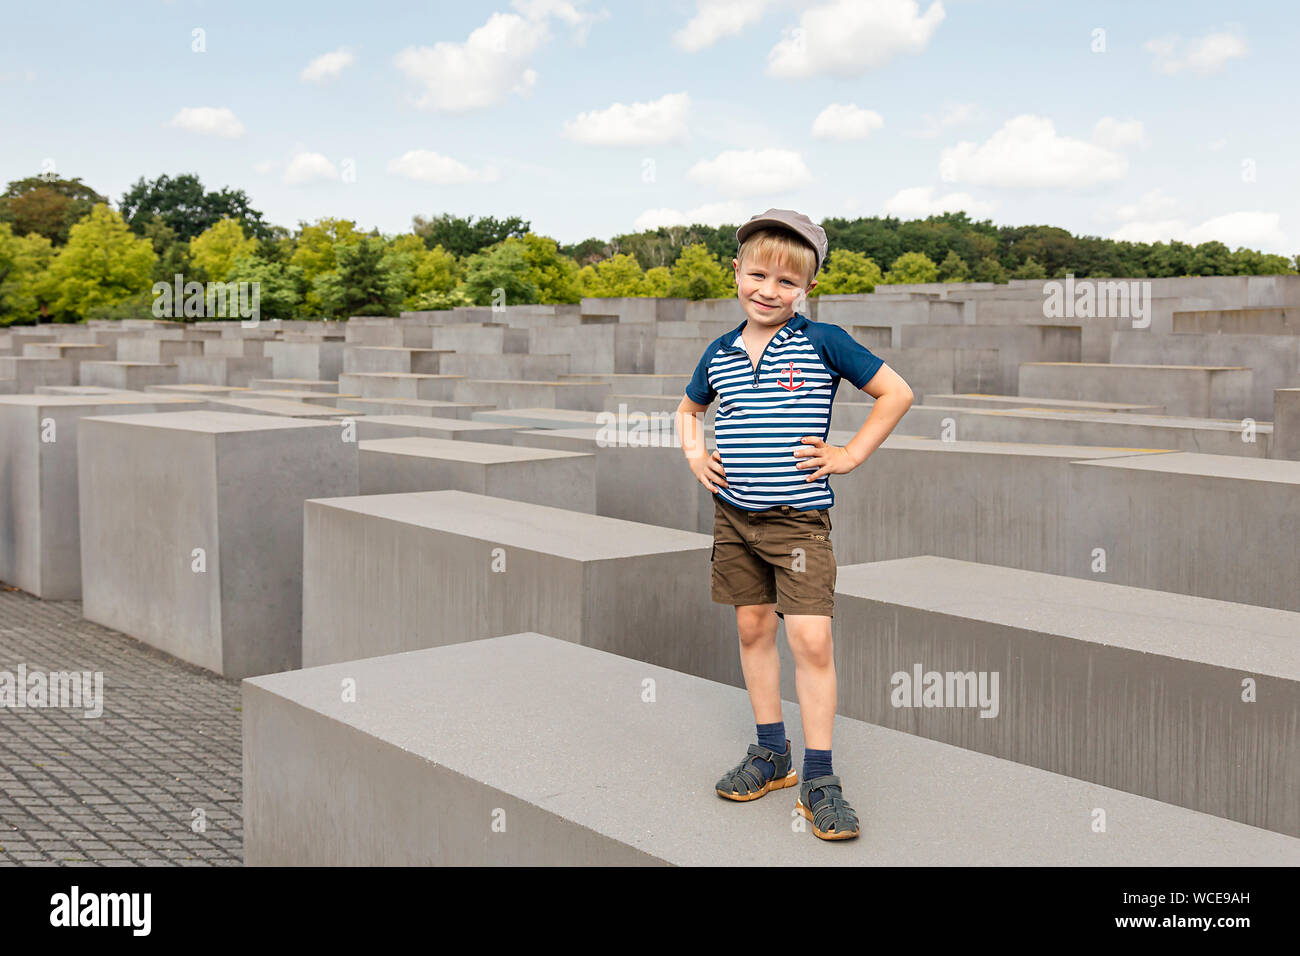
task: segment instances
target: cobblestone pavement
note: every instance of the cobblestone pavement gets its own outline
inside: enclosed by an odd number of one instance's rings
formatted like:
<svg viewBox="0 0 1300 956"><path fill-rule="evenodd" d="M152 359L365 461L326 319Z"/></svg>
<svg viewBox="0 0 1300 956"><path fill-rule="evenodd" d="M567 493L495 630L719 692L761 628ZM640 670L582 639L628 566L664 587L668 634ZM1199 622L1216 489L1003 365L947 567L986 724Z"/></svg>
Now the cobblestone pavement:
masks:
<svg viewBox="0 0 1300 956"><path fill-rule="evenodd" d="M242 860L240 685L161 653L125 635L82 619L79 601L44 601L6 585L0 585L0 671L17 676L22 664L28 673L59 671L102 672L102 716L85 718L84 708L0 707L0 865L240 865Z"/></svg>

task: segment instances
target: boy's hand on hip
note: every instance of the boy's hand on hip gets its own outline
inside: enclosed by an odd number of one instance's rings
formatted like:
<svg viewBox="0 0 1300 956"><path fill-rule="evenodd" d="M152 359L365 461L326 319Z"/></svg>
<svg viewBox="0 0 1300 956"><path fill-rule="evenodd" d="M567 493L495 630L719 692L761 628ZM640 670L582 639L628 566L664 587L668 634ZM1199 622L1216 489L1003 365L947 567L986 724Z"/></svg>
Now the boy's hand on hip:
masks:
<svg viewBox="0 0 1300 956"><path fill-rule="evenodd" d="M717 493L717 485L728 487L725 477L725 471L721 463L720 451L715 450L711 456L702 455L688 459L688 463L692 471L700 482L713 493Z"/></svg>
<svg viewBox="0 0 1300 956"><path fill-rule="evenodd" d="M814 472L807 477L806 481L813 481L827 474L846 474L858 466L846 448L827 444L823 439L813 436L801 439L806 447L795 450L793 455L802 460L795 466L799 469L816 468Z"/></svg>

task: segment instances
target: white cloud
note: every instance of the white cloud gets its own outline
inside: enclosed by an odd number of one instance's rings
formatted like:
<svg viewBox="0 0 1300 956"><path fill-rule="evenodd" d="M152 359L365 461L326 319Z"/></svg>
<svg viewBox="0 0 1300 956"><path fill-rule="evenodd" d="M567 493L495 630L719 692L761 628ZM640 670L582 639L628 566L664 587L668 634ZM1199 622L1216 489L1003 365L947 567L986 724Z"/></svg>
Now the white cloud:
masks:
<svg viewBox="0 0 1300 956"><path fill-rule="evenodd" d="M317 180L339 180L339 172L332 162L320 153L298 152L291 158L282 180L287 184L298 185Z"/></svg>
<svg viewBox="0 0 1300 956"><path fill-rule="evenodd" d="M737 34L764 16L772 5L771 0L696 0L696 12L686 25L674 34L673 42L676 47L686 52L697 52L712 45L722 38Z"/></svg>
<svg viewBox="0 0 1300 956"><path fill-rule="evenodd" d="M185 107L178 111L168 124L173 127L200 134L232 139L240 137L247 131L231 110L227 108L201 107Z"/></svg>
<svg viewBox="0 0 1300 956"><path fill-rule="evenodd" d="M854 104L836 104L826 106L813 122L812 131L814 138L845 141L865 139L872 130L882 128L883 118L874 111L861 108Z"/></svg>
<svg viewBox="0 0 1300 956"><path fill-rule="evenodd" d="M1227 142L1226 138L1219 138L1208 143L1208 149L1211 151L1220 151L1225 147Z"/></svg>
<svg viewBox="0 0 1300 956"><path fill-rule="evenodd" d="M1129 222L1113 232L1110 238L1115 240L1139 242L1166 242L1174 240L1194 245L1217 240L1233 250L1241 246L1265 251L1285 249L1288 241L1280 227L1280 214L1255 211L1241 211L1214 217L1190 228L1183 219Z"/></svg>
<svg viewBox="0 0 1300 956"><path fill-rule="evenodd" d="M903 188L884 203L882 209L885 214L903 219L922 218L946 212L966 211L972 219L990 216L997 204L977 200L968 193L956 192L936 197L934 187Z"/></svg>
<svg viewBox="0 0 1300 956"><path fill-rule="evenodd" d="M256 172L261 175L265 175L269 173L275 168L276 164L273 160L264 160L255 163L253 167Z"/></svg>
<svg viewBox="0 0 1300 956"><path fill-rule="evenodd" d="M410 150L397 159L390 160L386 167L388 172L416 181L440 185L448 185L493 182L500 178L497 169L490 167L480 170L473 169L452 158L431 151L421 150Z"/></svg>
<svg viewBox="0 0 1300 956"><path fill-rule="evenodd" d="M686 174L691 181L715 187L721 191L735 195L751 195L765 193L779 193L812 181L812 176L798 152L767 147L766 149L725 151L713 159L697 162Z"/></svg>
<svg viewBox="0 0 1300 956"><path fill-rule="evenodd" d="M1181 210L1181 203L1173 197L1166 194L1158 187L1144 193L1136 202L1118 207L1104 218L1125 221L1154 221L1169 220L1177 215Z"/></svg>
<svg viewBox="0 0 1300 956"><path fill-rule="evenodd" d="M940 177L946 182L967 182L980 185L1014 188L1053 187L1077 187L1121 179L1127 174L1127 160L1123 155L1084 141L1058 135L1051 119L1029 115L1021 115L1008 121L985 143L963 142L942 152L940 162Z"/></svg>
<svg viewBox="0 0 1300 956"><path fill-rule="evenodd" d="M1248 52L1245 37L1238 29L1213 32L1186 42L1176 35L1155 38L1145 43L1145 49L1153 55L1155 68L1164 74L1175 74L1186 71L1204 75L1220 71L1230 59L1243 56Z"/></svg>
<svg viewBox="0 0 1300 956"><path fill-rule="evenodd" d="M647 209L634 220L632 228L638 231L670 226L700 224L716 227L727 224L739 224L749 219L752 214L740 203L735 201L701 205L684 211L670 208Z"/></svg>
<svg viewBox="0 0 1300 956"><path fill-rule="evenodd" d="M355 56L344 48L340 49L320 55L311 61L301 72L300 78L303 82L320 83L338 75L347 67L355 63Z"/></svg>
<svg viewBox="0 0 1300 956"><path fill-rule="evenodd" d="M942 3L936 0L921 14L916 0L833 0L803 11L797 28L786 28L782 39L768 53L767 74L778 77L800 78L824 74L846 77L858 76L868 69L882 66L898 55L919 52L924 49L945 15Z"/></svg>
<svg viewBox="0 0 1300 956"><path fill-rule="evenodd" d="M395 64L402 73L422 86L423 92L416 102L417 107L450 112L460 112L497 105L512 93L528 96L537 82L537 74L529 65L530 57L550 38L545 22L529 20L513 14L493 13L486 23L472 31L464 43L441 41L432 46L409 47L396 54Z"/></svg>
<svg viewBox="0 0 1300 956"><path fill-rule="evenodd" d="M937 136L947 127L971 122L980 116L980 111L976 104L954 104L947 107L943 113L938 116L931 114L922 115L927 125L922 130L914 131L908 135L923 138L933 138Z"/></svg>
<svg viewBox="0 0 1300 956"><path fill-rule="evenodd" d="M588 12L578 9L575 5L567 0L513 0L512 6L530 20L538 22L552 16L562 21L573 29L572 38L579 45L584 44L591 26L610 17L609 11Z"/></svg>
<svg viewBox="0 0 1300 956"><path fill-rule="evenodd" d="M686 118L690 103L687 93L666 94L653 102L627 104L616 103L604 109L581 113L573 120L564 122L564 135L575 141L591 145L613 146L658 144L681 140L687 137Z"/></svg>
<svg viewBox="0 0 1300 956"><path fill-rule="evenodd" d="M1120 120L1108 116L1102 118L1095 124L1092 135L1093 143L1107 149L1121 149L1130 145L1145 145L1145 131L1141 121L1134 119Z"/></svg>

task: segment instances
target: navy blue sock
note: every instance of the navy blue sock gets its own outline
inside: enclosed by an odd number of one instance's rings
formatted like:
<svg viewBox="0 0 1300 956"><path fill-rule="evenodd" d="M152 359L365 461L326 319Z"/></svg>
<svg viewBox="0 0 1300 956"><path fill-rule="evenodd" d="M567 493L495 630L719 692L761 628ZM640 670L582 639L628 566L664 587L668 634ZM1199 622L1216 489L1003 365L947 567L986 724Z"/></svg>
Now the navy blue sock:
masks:
<svg viewBox="0 0 1300 956"><path fill-rule="evenodd" d="M785 730L783 720L774 723L764 724L756 724L759 745L781 754L786 753L786 741ZM770 780L775 774L775 766L769 761L755 757L754 762L755 766Z"/></svg>
<svg viewBox="0 0 1300 956"><path fill-rule="evenodd" d="M804 753L802 777L803 782L819 777L832 774L832 751L811 749L806 748Z"/></svg>

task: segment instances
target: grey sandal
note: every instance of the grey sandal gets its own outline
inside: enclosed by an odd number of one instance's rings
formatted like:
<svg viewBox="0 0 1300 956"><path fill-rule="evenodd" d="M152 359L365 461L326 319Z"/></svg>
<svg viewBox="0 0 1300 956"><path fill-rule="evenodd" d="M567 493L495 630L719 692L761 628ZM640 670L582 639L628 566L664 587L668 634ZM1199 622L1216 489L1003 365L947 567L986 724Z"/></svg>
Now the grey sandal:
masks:
<svg viewBox="0 0 1300 956"><path fill-rule="evenodd" d="M785 753L779 754L758 744L749 745L746 758L728 772L716 783L715 788L719 796L736 801L748 801L760 798L771 790L794 786L798 781L798 774L791 768L792 750L787 738ZM769 780L755 764L756 757L773 763L775 775Z"/></svg>
<svg viewBox="0 0 1300 956"><path fill-rule="evenodd" d="M813 833L822 840L838 840L856 838L859 834L859 822L855 811L843 797L840 777L832 774L807 780L802 783L796 808L802 815L813 823ZM809 807L809 796L816 791L821 791L819 796Z"/></svg>

